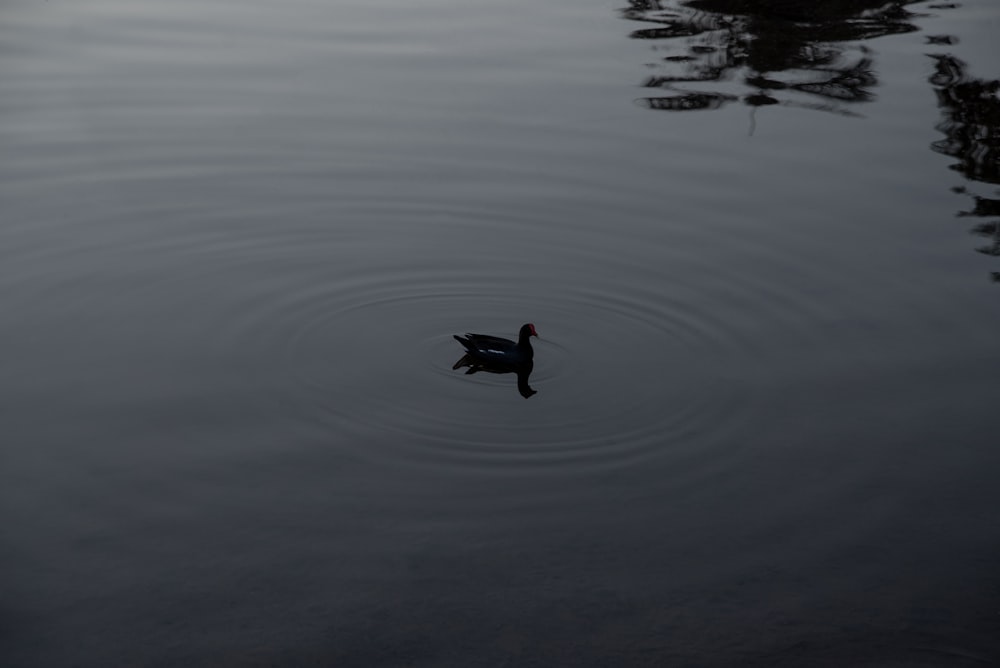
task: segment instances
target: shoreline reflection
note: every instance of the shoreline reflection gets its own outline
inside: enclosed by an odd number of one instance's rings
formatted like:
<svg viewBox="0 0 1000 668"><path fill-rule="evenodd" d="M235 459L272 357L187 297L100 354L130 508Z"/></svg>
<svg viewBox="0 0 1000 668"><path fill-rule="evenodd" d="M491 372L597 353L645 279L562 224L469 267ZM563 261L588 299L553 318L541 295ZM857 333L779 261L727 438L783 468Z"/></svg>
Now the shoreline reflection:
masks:
<svg viewBox="0 0 1000 668"><path fill-rule="evenodd" d="M930 54L936 68L929 80L934 89L942 118L934 127L946 137L930 144L933 151L957 159L950 167L964 176L969 181L1000 186L1000 97L1000 80L986 80L970 76L965 62L950 54L938 55ZM957 216L987 219L970 228L971 233L987 241L975 251L993 257L1000 257L1000 197L988 197L972 193L965 185L953 188L954 192L967 195L974 200L972 209L958 211ZM993 282L1000 284L1000 271L992 271L989 276Z"/></svg>
<svg viewBox="0 0 1000 668"><path fill-rule="evenodd" d="M872 101L878 81L869 49L855 42L919 30L910 20L914 15L904 8L916 0L885 2L881 0L831 0L821 4L782 0L775 2L748 0L629 0L629 7L620 10L624 19L652 25L632 32L630 38L650 40L658 59L646 64L656 71L643 82L642 87L666 92L638 99L638 103L651 109L670 111L712 110L738 100L751 107L780 104L856 116L846 105ZM741 76L746 92L733 92L733 80Z"/></svg>

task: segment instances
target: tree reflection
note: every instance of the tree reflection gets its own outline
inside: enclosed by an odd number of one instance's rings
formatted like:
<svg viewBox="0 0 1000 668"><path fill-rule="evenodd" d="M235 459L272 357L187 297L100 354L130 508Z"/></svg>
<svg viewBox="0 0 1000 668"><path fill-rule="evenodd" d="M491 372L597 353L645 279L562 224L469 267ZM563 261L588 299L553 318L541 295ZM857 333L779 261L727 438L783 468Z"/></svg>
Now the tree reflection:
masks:
<svg viewBox="0 0 1000 668"><path fill-rule="evenodd" d="M753 107L780 103L846 114L854 114L844 105L871 100L877 80L868 49L853 43L885 35L916 31L906 6L916 0L829 0L822 3L782 0L629 0L629 7L622 10L623 17L648 26L634 31L630 37L651 41L659 59L648 65L656 71L643 83L646 88L664 90L664 94L642 98L641 103L652 109L675 111L714 109L736 100ZM741 76L743 85L734 87L731 81Z"/></svg>
<svg viewBox="0 0 1000 668"><path fill-rule="evenodd" d="M930 145L934 151L958 159L951 167L971 180L1000 186L1000 81L979 79L969 76L964 62L950 55L931 55L935 62L935 70L930 79L935 91L943 119L934 127L946 136ZM1000 256L1000 199L973 195L963 186L954 191L971 195L974 203L970 210L960 211L958 215L989 219L975 225L971 232L986 239L986 243L975 250L987 255ZM1000 272L993 271L991 275L993 282L1000 282Z"/></svg>

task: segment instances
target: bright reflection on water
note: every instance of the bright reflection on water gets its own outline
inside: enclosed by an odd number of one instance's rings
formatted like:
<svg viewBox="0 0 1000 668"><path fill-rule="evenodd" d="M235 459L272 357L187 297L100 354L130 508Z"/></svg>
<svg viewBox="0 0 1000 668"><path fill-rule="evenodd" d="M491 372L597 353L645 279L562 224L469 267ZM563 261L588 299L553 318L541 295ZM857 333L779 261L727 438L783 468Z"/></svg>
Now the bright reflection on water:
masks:
<svg viewBox="0 0 1000 668"><path fill-rule="evenodd" d="M12 666L206 665L466 666L481 665L988 665L1000 660L997 404L1000 399L1000 78L994 3L836 1L559 3L163 2L7 2L0 25L0 299L4 374L0 381L1 663ZM454 335L472 331L514 339L525 321L538 326L531 367L464 364Z"/></svg>

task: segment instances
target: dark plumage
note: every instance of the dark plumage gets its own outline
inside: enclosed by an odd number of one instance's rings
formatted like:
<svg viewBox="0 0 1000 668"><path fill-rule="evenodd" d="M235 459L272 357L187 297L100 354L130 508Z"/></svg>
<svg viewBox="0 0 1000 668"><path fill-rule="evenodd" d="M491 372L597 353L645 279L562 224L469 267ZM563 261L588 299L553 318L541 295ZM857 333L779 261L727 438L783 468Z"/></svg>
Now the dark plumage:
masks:
<svg viewBox="0 0 1000 668"><path fill-rule="evenodd" d="M508 339L489 335L475 334L470 333L463 337L455 334L454 338L462 344L466 351L466 356L475 362L486 365L495 364L512 365L525 364L531 362L533 358L533 350L529 340L531 336L538 336L533 324L527 323L520 328L518 340L516 342ZM455 368L461 365L456 364Z"/></svg>

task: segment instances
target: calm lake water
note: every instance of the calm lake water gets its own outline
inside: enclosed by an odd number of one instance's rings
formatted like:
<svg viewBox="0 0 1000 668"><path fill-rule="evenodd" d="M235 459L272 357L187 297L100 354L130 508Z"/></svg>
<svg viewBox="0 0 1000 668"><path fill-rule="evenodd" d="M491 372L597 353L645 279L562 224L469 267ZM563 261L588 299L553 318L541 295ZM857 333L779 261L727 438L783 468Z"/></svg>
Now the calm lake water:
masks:
<svg viewBox="0 0 1000 668"><path fill-rule="evenodd" d="M5 666L982 666L1000 663L1000 6L992 0L954 2L663 0L465 2L8 0L0 11L0 526L0 662ZM453 334L471 331L511 337L528 321L539 331L527 400L512 374L464 374Z"/></svg>

